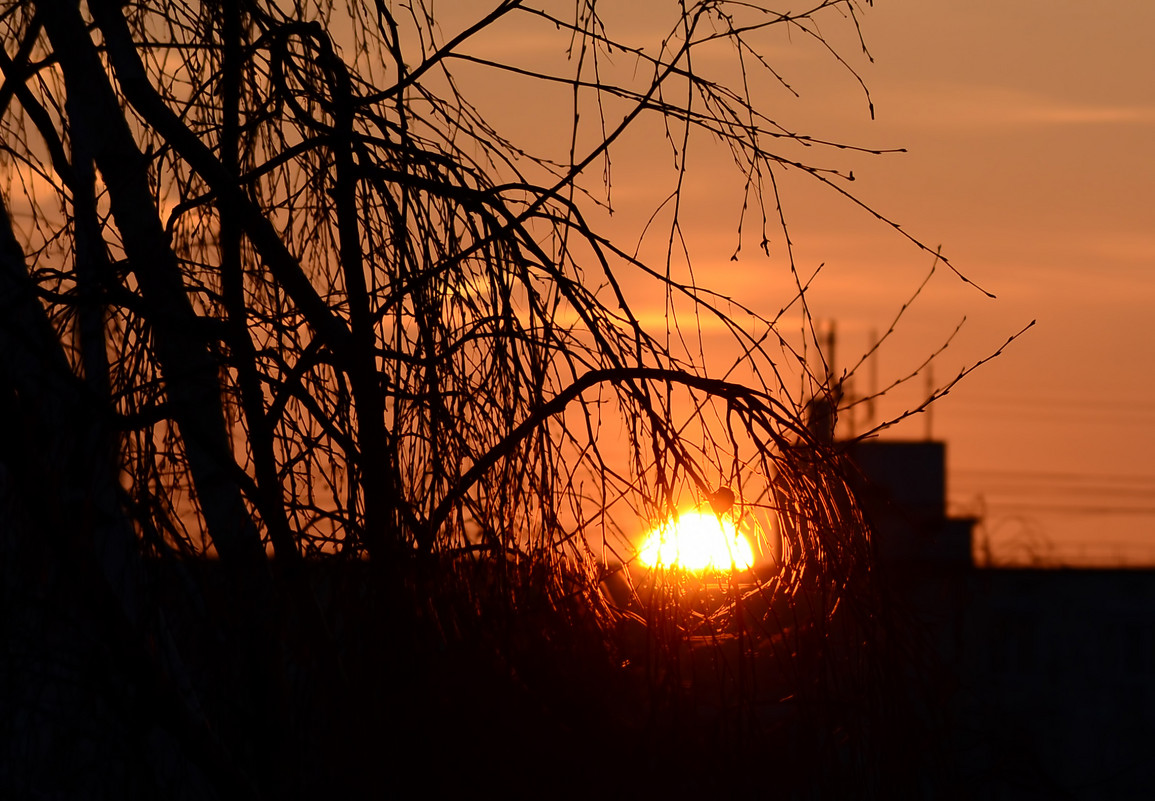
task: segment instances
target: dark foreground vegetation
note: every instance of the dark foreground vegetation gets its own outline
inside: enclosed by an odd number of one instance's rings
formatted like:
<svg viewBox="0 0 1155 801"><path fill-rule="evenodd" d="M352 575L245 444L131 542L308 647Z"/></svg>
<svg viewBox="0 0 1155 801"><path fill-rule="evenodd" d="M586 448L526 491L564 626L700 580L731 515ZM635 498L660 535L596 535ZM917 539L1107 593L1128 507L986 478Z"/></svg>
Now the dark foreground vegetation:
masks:
<svg viewBox="0 0 1155 801"><path fill-rule="evenodd" d="M428 609L412 598L391 597L370 563L310 562L302 575L315 609L288 598L264 616L259 632L246 622L251 604L219 562L172 562L149 566L148 619L129 627L108 592L58 570L56 580L8 581L4 674L4 786L13 798L78 798L391 797L400 793L493 790L509 797L644 796L748 791L790 798L901 796L913 790L916 767L936 758L909 698L909 653L882 655L877 644L851 640L847 621L805 619L782 602L775 611L757 593L698 629L622 615L612 630L593 617L586 597L549 598L559 579L506 576L525 600L511 608L506 592L486 597L475 588L493 581L489 565L444 571L435 577L445 585L468 580L469 592L434 592ZM728 596L725 587L681 600L688 617ZM323 621L322 634L301 619L314 613Z"/></svg>

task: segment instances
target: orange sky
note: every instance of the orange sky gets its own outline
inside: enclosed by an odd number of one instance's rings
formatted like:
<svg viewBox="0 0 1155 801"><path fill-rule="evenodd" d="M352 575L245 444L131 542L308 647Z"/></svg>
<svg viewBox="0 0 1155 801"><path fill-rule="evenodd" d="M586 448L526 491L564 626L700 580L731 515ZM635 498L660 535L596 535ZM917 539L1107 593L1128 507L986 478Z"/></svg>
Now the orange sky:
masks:
<svg viewBox="0 0 1155 801"><path fill-rule="evenodd" d="M877 63L865 72L876 104L878 136L908 146L909 155L874 164L861 175L873 198L909 229L942 245L958 267L1000 296L996 303L959 302L974 322L973 341L991 341L1032 318L1039 324L1001 359L970 378L935 411L934 433L949 442L951 498L962 508L986 499L988 531L995 556L1022 559L1038 556L1064 562L1155 563L1155 471L1149 460L1155 441L1155 401L1151 394L1155 339L1148 330L1155 304L1155 55L1148 35L1155 23L1155 4L1133 1L1102 5L1030 2L1002 3L907 0L881 3L865 20ZM860 260L866 265L886 251L879 247Z"/></svg>
<svg viewBox="0 0 1155 801"><path fill-rule="evenodd" d="M759 88L778 120L806 133L874 148L907 148L905 155L821 157L822 162L855 171L850 189L931 247L939 246L959 271L998 296L993 302L940 269L878 360L881 384L911 370L944 341L964 316L968 322L933 368L939 384L995 349L1034 318L1038 324L999 359L980 369L925 415L898 426L888 435L921 439L927 430L948 442L950 496L954 512L983 515L979 534L997 560L1155 565L1155 470L1148 462L1155 440L1155 402L1151 394L1155 339L1145 330L1155 306L1155 137L1155 51L1148 38L1155 25L1155 4L1140 0L1107 4L922 0L881 0L861 18L874 63L862 59L843 28L825 28L858 70L871 92L877 119L870 120L862 90L822 52L793 37L764 52L801 95L797 100L769 85ZM826 264L809 297L815 317L838 320L840 365L861 354L872 331L883 331L934 262L891 230L811 182L786 179L786 207L800 269ZM683 218L699 279L772 314L782 305L783 284L765 278L768 263L747 240L739 262L731 262L740 199L720 169L725 163L707 144L692 149ZM615 214L609 228L626 242L669 185L653 177L667 175L671 157L658 129L641 126L623 145L613 165ZM564 143L568 95L533 94L528 84L465 75L462 83L507 130L527 132L556 150ZM558 54L552 33L514 25L475 41L471 53L542 64ZM878 415L891 416L917 402L922 380L890 396ZM627 26L644 31L658 17L603 7ZM631 69L621 56L605 68ZM442 29L449 34L455 24L447 13Z"/></svg>
<svg viewBox="0 0 1155 801"><path fill-rule="evenodd" d="M769 38L761 55L792 84L797 98L767 80L751 85L763 108L792 130L857 146L908 151L873 157L844 151L802 154L814 162L855 172L856 180L845 187L933 249L939 245L956 268L999 297L993 301L940 268L876 360L882 386L916 368L966 317L966 324L932 368L939 385L986 356L1033 319L1038 325L932 408L889 431L887 436L947 440L951 510L984 518L978 534L997 561L1155 565L1155 397L1155 337L1146 329L1155 309L1155 52L1155 2L1118 0L1109 4L925 0L878 0L860 18L873 63L862 56L847 21L834 18L822 29L869 86L875 120L857 81L804 36ZM807 275L824 265L808 296L815 318L837 321L839 367L857 361L873 334L884 330L934 262L893 230L814 182L786 174L781 185L798 268ZM718 148L696 139L691 146L681 215L697 279L773 317L790 295L778 233L769 258L758 253L754 219L748 219L740 259L733 262L742 189ZM549 88L457 62L459 86L505 134L564 162L573 101L565 86ZM604 230L629 250L646 218L673 188L672 153L660 127L645 121L620 142L612 167L614 218L600 220ZM536 19L511 17L463 46L462 51L506 62L573 72L563 53L566 36ZM598 4L611 33L654 47L672 23L669 0ZM492 7L468 0L439 0L435 10L444 41ZM926 392L922 378L887 396L874 420L890 418L918 403ZM665 299L634 286L639 317L661 327ZM609 76L638 75L636 60L619 53L601 63ZM695 66L731 79L721 66L725 53L702 50ZM584 145L597 135L595 115L583 107ZM610 104L606 121L614 124L628 107ZM865 369L854 390L869 389Z"/></svg>

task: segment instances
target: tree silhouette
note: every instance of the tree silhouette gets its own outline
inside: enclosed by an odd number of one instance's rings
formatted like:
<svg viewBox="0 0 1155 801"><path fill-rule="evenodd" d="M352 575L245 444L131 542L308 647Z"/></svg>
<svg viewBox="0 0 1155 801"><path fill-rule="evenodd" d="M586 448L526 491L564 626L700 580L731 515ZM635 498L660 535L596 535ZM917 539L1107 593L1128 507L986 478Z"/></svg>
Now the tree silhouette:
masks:
<svg viewBox="0 0 1155 801"><path fill-rule="evenodd" d="M777 188L782 172L802 172L851 199L838 173L793 155L842 148L783 128L757 102L756 80L786 83L763 53L763 37L779 29L826 46L822 24L857 29L857 2L828 0L792 14L745 2L671 3L673 25L655 50L604 24L596 2L531 4L508 0L447 31L432 3L158 3L12 2L2 14L3 212L0 217L0 342L7 698L15 714L4 738L7 786L24 791L53 772L56 749L81 742L100 755L51 781L86 793L291 794L381 786L438 759L531 788L566 758L592 759L586 735L649 755L700 753L707 741L782 747L777 758L822 768L830 786L875 775L886 715L879 596L870 579L868 538L833 449L807 428L806 402L836 396L837 380L782 331L786 308L802 314L804 339L815 345L812 316L793 263ZM729 149L766 249L774 227L795 289L775 315L756 314L605 237L590 223L608 202L611 158L628 130L657 121L675 160L666 256L678 250L688 142L707 137ZM713 603L683 575L636 577L631 567L637 523L713 497L723 486L774 562L742 585L722 581ZM489 123L458 81L462 69L551 87L574 98L568 160L535 155L532 131L516 141ZM567 71L486 58L474 41L519 24L568 54ZM738 355L726 371L705 371L691 318L724 329ZM671 314L656 331L636 311L637 281L659 289ZM702 70L697 59L727 45L729 83ZM503 748L519 752L517 772L493 766ZM799 795L818 786L812 774L795 776Z"/></svg>

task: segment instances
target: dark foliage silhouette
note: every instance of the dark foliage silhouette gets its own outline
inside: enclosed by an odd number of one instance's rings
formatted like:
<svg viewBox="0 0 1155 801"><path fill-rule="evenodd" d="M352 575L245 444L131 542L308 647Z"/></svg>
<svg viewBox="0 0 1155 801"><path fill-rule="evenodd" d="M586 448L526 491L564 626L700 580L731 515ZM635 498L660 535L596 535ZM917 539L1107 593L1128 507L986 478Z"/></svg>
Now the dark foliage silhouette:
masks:
<svg viewBox="0 0 1155 801"><path fill-rule="evenodd" d="M498 3L451 28L431 3L114 2L10 2L3 11L0 332L4 624L2 786L24 797L276 797L382 791L409 778L427 787L501 780L513 795L552 782L571 788L773 784L794 797L876 788L904 717L887 695L901 643L886 633L885 601L871 581L868 532L847 489L837 452L804 419L811 398L837 398L837 381L824 366L812 373L815 327L790 252L777 182L782 172L803 172L853 201L840 174L798 156L846 148L788 131L756 103L752 82L781 79L760 48L774 30L824 45L826 25L857 30L857 2L831 0L791 14L744 2L670 3L672 26L654 49L618 34L595 3ZM708 291L669 268L681 245L679 202L689 142L703 138L728 148L765 248L773 237L795 289L770 316ZM724 498L759 540L764 566L740 578L699 579L677 572L643 573L632 564L637 521L659 521L683 504ZM628 130L655 123L674 161L664 266L609 239L591 223L611 201L611 157ZM517 138L490 123L464 90L460 73L539 84L573 96L567 160L535 155L532 130ZM488 59L474 42L505 30L546 37L568 69ZM702 319L729 336L738 356L720 373L697 360ZM640 284L666 297L667 320L654 328L636 311ZM729 84L699 66L725 44ZM802 320L800 341L783 332L787 309Z"/></svg>

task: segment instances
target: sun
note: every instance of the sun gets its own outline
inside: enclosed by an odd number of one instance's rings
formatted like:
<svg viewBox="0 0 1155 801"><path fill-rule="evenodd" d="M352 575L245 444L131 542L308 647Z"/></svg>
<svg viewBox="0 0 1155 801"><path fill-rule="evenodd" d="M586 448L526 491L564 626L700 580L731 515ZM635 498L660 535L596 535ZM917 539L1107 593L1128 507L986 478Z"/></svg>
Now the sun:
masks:
<svg viewBox="0 0 1155 801"><path fill-rule="evenodd" d="M694 572L737 570L744 570L753 566L753 551L746 537L738 532L733 521L729 517L695 510L684 512L650 531L640 548L638 558L647 567L677 567Z"/></svg>

